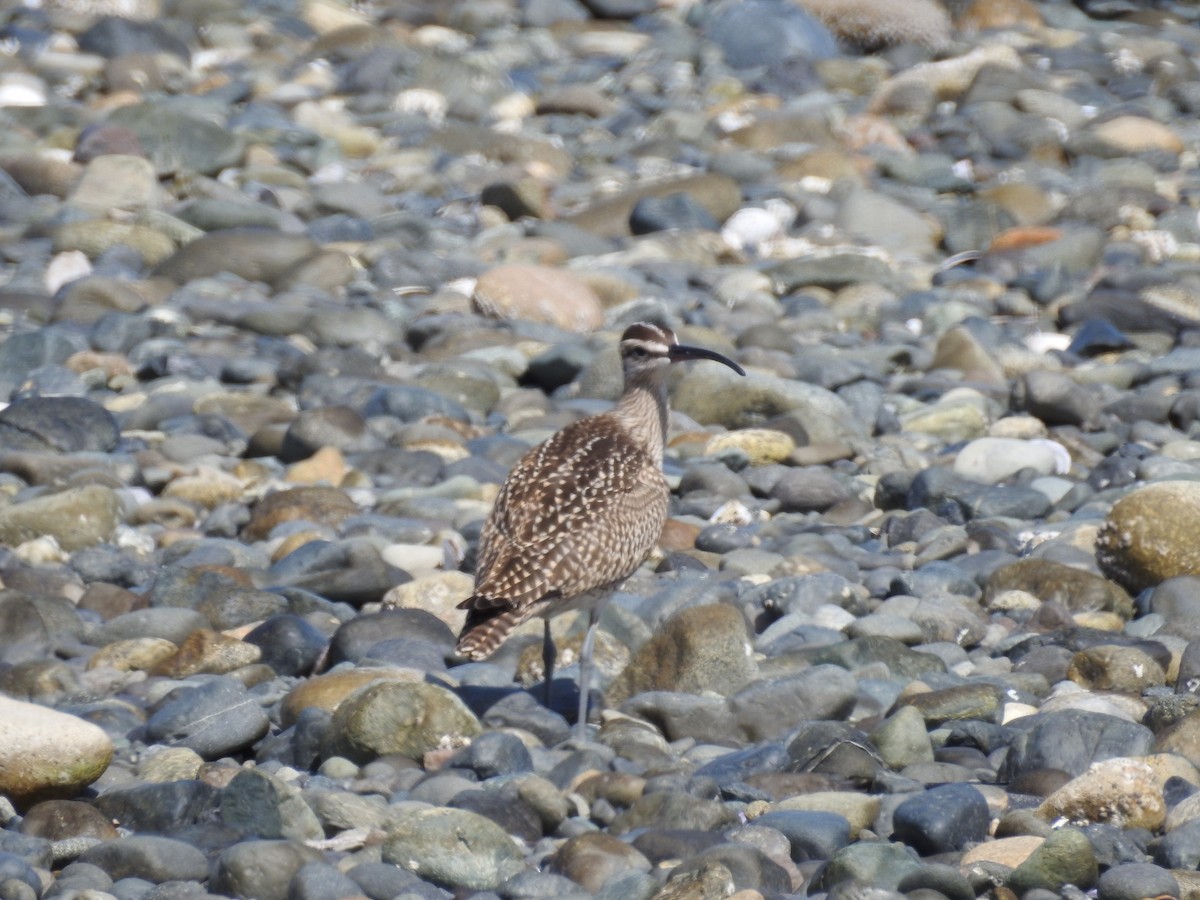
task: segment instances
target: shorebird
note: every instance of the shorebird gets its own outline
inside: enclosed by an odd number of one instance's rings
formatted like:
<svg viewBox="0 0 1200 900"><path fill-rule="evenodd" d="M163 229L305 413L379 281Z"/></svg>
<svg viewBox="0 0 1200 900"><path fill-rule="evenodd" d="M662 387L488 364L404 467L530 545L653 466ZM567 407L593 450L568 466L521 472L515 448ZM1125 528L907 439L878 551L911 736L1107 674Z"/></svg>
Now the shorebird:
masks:
<svg viewBox="0 0 1200 900"><path fill-rule="evenodd" d="M671 329L643 322L625 329L619 347L624 379L624 391L611 410L573 422L524 455L506 478L479 538L474 594L458 606L468 612L455 649L460 656L475 661L491 655L517 626L536 616L544 619L543 652L547 703L555 657L549 619L569 610L587 610L589 623L580 656L579 707L575 733L585 738L596 621L612 590L639 567L659 540L668 513L669 489L661 468L668 421L667 370L672 362L699 359L715 360L745 376L743 368L715 351L680 344Z"/></svg>

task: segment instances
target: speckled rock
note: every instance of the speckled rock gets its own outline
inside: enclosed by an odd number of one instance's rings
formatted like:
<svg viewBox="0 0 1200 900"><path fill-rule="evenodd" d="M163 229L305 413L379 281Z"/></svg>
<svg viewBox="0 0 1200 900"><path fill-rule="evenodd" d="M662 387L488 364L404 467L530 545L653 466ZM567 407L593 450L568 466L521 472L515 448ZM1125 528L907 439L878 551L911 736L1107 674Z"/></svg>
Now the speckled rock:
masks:
<svg viewBox="0 0 1200 900"><path fill-rule="evenodd" d="M786 433L769 429L741 429L712 437L705 445L704 454L716 456L727 450L734 449L745 453L751 465L763 465L780 462L787 459L795 447L795 443L792 437Z"/></svg>
<svg viewBox="0 0 1200 900"><path fill-rule="evenodd" d="M420 760L427 752L461 746L480 731L479 722L455 695L445 689L431 684L384 681L361 689L340 703L335 711L331 731L330 752L355 760L368 761L378 755L397 753Z"/></svg>
<svg viewBox="0 0 1200 900"><path fill-rule="evenodd" d="M657 690L692 692L710 690L730 694L752 677L755 671L744 618L738 609L718 603L686 609L667 620L650 640L640 648L628 666L606 691L609 702L615 705L639 692Z"/></svg>
<svg viewBox="0 0 1200 900"><path fill-rule="evenodd" d="M1115 758L1093 764L1088 770L1047 797L1037 809L1037 814L1048 821L1064 818L1076 823L1109 823L1121 828L1143 828L1153 831L1161 827L1167 812L1161 791L1150 767L1137 759Z"/></svg>
<svg viewBox="0 0 1200 900"><path fill-rule="evenodd" d="M258 661L262 654L258 646L206 629L201 629L190 634L170 657L163 660L153 668L154 674L180 678L199 673L224 674Z"/></svg>
<svg viewBox="0 0 1200 900"><path fill-rule="evenodd" d="M512 839L497 825L480 815L463 810L443 809L418 809L398 818L388 830L383 847L383 861L399 865L432 882L447 888L464 888L477 891L495 890L523 869L522 857Z"/></svg>
<svg viewBox="0 0 1200 900"><path fill-rule="evenodd" d="M1074 682L1092 690L1107 691L1122 691L1140 694L1149 689L1163 685L1166 678L1161 666L1146 653L1136 648L1105 645L1085 649L1075 654L1066 675Z"/></svg>
<svg viewBox="0 0 1200 900"><path fill-rule="evenodd" d="M1045 559L1023 559L995 570L989 578L985 590L985 603L1003 591L1018 590L1031 594L1044 602L1054 601L1073 611L1097 611L1114 612L1126 619L1133 615L1133 601L1122 588L1086 570Z"/></svg>
<svg viewBox="0 0 1200 900"><path fill-rule="evenodd" d="M175 644L162 638L147 637L116 641L101 648L87 661L88 668L109 667L123 671L150 671L175 654L178 649Z"/></svg>

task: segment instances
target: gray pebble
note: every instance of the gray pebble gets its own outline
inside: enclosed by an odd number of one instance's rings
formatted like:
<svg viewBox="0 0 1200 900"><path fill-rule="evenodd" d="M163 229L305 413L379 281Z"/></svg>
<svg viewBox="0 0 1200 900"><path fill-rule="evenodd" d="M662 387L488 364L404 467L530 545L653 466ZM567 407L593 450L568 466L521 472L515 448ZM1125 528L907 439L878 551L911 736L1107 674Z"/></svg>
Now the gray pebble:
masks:
<svg viewBox="0 0 1200 900"><path fill-rule="evenodd" d="M255 698L251 697L240 683L229 677L216 677L196 686L179 688L146 722L146 735L150 740L163 741L194 750L205 758L214 759L248 746L266 734L270 720Z"/></svg>
<svg viewBox="0 0 1200 900"><path fill-rule="evenodd" d="M208 875L208 861L198 849L181 841L149 835L132 835L100 844L85 852L80 858L82 862L98 866L115 879L134 877L155 883L174 881L203 880Z"/></svg>

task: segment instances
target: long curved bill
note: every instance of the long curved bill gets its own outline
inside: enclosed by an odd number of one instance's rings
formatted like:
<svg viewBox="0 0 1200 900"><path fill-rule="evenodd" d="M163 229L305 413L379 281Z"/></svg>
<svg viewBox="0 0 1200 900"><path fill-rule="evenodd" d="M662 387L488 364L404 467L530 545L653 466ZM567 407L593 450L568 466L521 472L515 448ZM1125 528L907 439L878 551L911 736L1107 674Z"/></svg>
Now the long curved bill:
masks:
<svg viewBox="0 0 1200 900"><path fill-rule="evenodd" d="M668 358L673 362L695 359L707 359L721 363L729 367L742 376L746 375L744 369L736 363L723 355L714 351L694 346L676 344L669 347Z"/></svg>

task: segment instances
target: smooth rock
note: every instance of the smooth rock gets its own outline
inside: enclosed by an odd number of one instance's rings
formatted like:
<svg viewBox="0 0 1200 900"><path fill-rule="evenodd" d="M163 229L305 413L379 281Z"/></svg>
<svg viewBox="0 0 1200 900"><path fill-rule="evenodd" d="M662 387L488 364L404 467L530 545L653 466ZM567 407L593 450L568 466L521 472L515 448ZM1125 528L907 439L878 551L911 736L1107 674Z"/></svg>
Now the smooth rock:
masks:
<svg viewBox="0 0 1200 900"><path fill-rule="evenodd" d="M235 844L221 851L212 863L210 887L213 891L233 897L254 898L261 900L289 900L289 885L296 872L306 864L321 861L320 852L294 842L269 840L251 840Z"/></svg>
<svg viewBox="0 0 1200 900"><path fill-rule="evenodd" d="M1008 438L988 438L978 438L965 446L955 458L954 471L961 476L986 484L994 484L1008 478L1025 469L1031 469L1042 474L1062 474L1069 469L1069 458L1064 448L1054 442L1046 440L1034 440L1030 441Z"/></svg>
<svg viewBox="0 0 1200 900"><path fill-rule="evenodd" d="M927 855L963 849L967 843L979 842L987 835L990 816L986 800L977 788L964 784L946 784L926 790L900 804L893 813L893 836Z"/></svg>
<svg viewBox="0 0 1200 900"><path fill-rule="evenodd" d="M1188 481L1169 481L1146 486L1131 492L1114 503L1096 539L1096 559L1105 574L1131 591L1136 592L1173 577L1200 574L1200 559L1193 542L1184 536L1192 534L1192 526L1200 516L1200 483Z"/></svg>
<svg viewBox="0 0 1200 900"><path fill-rule="evenodd" d="M220 813L222 821L246 834L265 839L284 838L300 842L321 839L325 835L319 821L302 797L299 788L265 772L246 770L234 776L222 792L220 804Z"/></svg>
<svg viewBox="0 0 1200 900"><path fill-rule="evenodd" d="M363 688L341 702L333 714L330 752L363 763L381 755L396 753L419 761L427 752L461 746L481 731L479 722L458 697L445 689L431 684L384 681Z"/></svg>
<svg viewBox="0 0 1200 900"><path fill-rule="evenodd" d="M610 703L617 704L637 693L659 690L698 692L709 690L730 693L748 681L755 672L745 620L738 610L728 605L716 604L685 609L668 619L651 639L639 649L627 667L608 688L606 694Z"/></svg>
<svg viewBox="0 0 1200 900"><path fill-rule="evenodd" d="M1069 709L1052 715L1040 714L1023 723L1027 729L1017 736L1005 762L1004 771L1013 774L1040 769L1057 769L1081 776L1092 763L1118 757L1139 757L1149 753L1154 741L1154 735L1144 726L1106 714Z"/></svg>
<svg viewBox="0 0 1200 900"><path fill-rule="evenodd" d="M80 857L80 861L98 866L115 879L133 877L156 883L176 881L202 880L208 878L208 861L200 850L182 841L151 835L131 835L102 843L84 852Z"/></svg>
<svg viewBox="0 0 1200 900"><path fill-rule="evenodd" d="M20 823L20 833L55 841L78 837L94 838L103 842L118 838L118 832L111 822L91 804L75 800L48 800L36 804L27 810Z"/></svg>
<svg viewBox="0 0 1200 900"><path fill-rule="evenodd" d="M589 332L603 325L603 308L595 292L584 282L571 273L553 268L527 265L506 265L485 272L476 284L472 300L478 310L485 315L504 320L523 320L553 325L567 331Z"/></svg>
<svg viewBox="0 0 1200 900"><path fill-rule="evenodd" d="M649 871L651 867L650 861L629 844L603 833L588 833L567 839L553 857L553 868L593 894L599 892L614 876L630 871Z"/></svg>
<svg viewBox="0 0 1200 900"><path fill-rule="evenodd" d="M146 722L146 736L154 741L162 741L192 749L206 759L215 759L249 746L266 734L269 727L269 718L258 702L247 693L243 685L227 676L213 676L211 680L201 685L179 688Z"/></svg>
<svg viewBox="0 0 1200 900"><path fill-rule="evenodd" d="M36 397L16 401L0 411L0 448L8 450L22 450L65 453L86 452L108 452L114 448L119 438L119 429L115 418L99 404L80 397Z"/></svg>
<svg viewBox="0 0 1200 900"><path fill-rule="evenodd" d="M113 742L102 729L77 717L41 706L0 696L0 792L18 804L27 805L55 797L69 798L101 776L112 760Z"/></svg>
<svg viewBox="0 0 1200 900"><path fill-rule="evenodd" d="M120 521L120 508L117 497L111 489L100 485L91 485L33 498L0 510L0 541L12 547L40 537L52 536L63 550L74 551L110 540Z"/></svg>
<svg viewBox="0 0 1200 900"><path fill-rule="evenodd" d="M1068 884L1084 889L1092 887L1097 881L1098 872L1095 854L1090 843L1081 831L1075 828L1062 828L1053 831L1008 877L1008 885L1020 895L1037 888L1056 891Z"/></svg>
<svg viewBox="0 0 1200 900"><path fill-rule="evenodd" d="M1114 758L1095 763L1085 772L1048 796L1037 809L1037 814L1048 821L1065 818L1075 822L1106 822L1121 828L1144 828L1153 832L1161 826L1166 814L1166 807L1151 768L1139 760L1127 758Z"/></svg>
<svg viewBox="0 0 1200 900"><path fill-rule="evenodd" d="M514 842L501 828L482 816L462 810L432 808L414 810L396 820L388 830L382 849L383 861L401 866L429 881L450 889L461 888L477 891L493 891L524 869L523 859Z"/></svg>
<svg viewBox="0 0 1200 900"><path fill-rule="evenodd" d="M1101 875L1097 884L1098 894L1101 900L1135 900L1146 896L1165 897L1181 897L1180 885L1171 873L1151 863L1131 862L1112 867Z"/></svg>
<svg viewBox="0 0 1200 900"><path fill-rule="evenodd" d="M281 708L281 718L285 728L293 725L304 710L315 708L332 714L346 698L368 685L382 681L414 682L422 678L421 673L386 668L365 667L350 669L341 669L302 680L285 696Z"/></svg>

